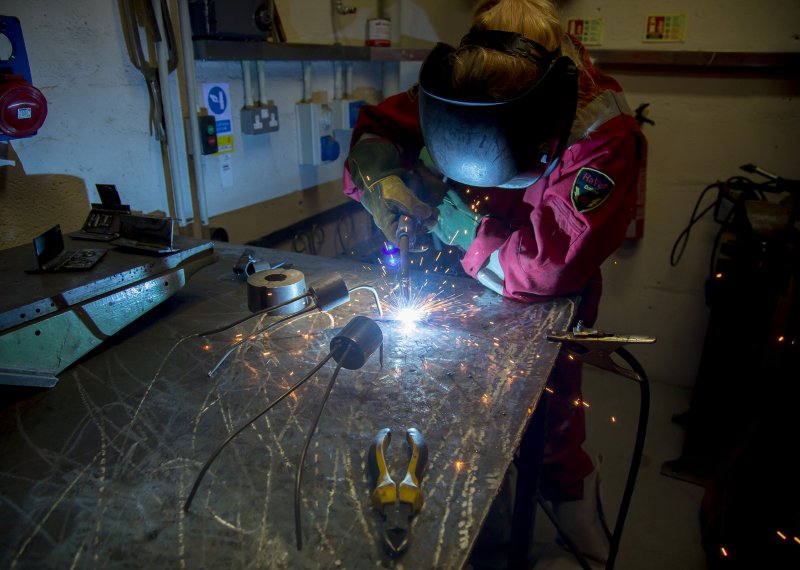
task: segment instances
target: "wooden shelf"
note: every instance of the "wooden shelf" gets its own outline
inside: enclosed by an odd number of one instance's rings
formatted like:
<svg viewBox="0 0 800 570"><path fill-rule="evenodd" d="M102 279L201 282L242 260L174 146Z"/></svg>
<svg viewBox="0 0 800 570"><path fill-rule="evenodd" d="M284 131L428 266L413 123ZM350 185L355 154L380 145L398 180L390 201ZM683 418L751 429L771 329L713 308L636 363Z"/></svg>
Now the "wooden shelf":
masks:
<svg viewBox="0 0 800 570"><path fill-rule="evenodd" d="M677 73L724 74L745 74L800 75L800 52L744 52L722 51L675 51L659 49L637 50L590 49L589 53L596 65L604 69L646 73L661 71Z"/></svg>
<svg viewBox="0 0 800 570"><path fill-rule="evenodd" d="M800 75L800 52L683 51L658 49L622 50L596 48L588 50L595 63L604 69L643 73L665 71L674 73ZM418 48L355 46L316 44L294 44L253 41L206 40L194 40L194 47L196 60L215 61L266 60L275 61L423 61L431 48Z"/></svg>
<svg viewBox="0 0 800 570"><path fill-rule="evenodd" d="M263 60L272 61L422 61L428 54L430 48L403 48L314 44L291 44L251 41L205 40L194 40L195 60L219 61Z"/></svg>

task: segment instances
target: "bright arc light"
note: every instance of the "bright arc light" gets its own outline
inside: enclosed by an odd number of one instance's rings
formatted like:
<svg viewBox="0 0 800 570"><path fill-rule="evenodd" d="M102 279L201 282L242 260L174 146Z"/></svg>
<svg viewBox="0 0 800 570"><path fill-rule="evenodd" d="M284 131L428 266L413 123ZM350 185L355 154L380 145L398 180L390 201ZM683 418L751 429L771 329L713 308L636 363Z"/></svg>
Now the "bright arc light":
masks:
<svg viewBox="0 0 800 570"><path fill-rule="evenodd" d="M400 324L402 330L409 332L415 330L417 322L425 318L426 312L420 308L416 307L405 307L397 310L395 317Z"/></svg>

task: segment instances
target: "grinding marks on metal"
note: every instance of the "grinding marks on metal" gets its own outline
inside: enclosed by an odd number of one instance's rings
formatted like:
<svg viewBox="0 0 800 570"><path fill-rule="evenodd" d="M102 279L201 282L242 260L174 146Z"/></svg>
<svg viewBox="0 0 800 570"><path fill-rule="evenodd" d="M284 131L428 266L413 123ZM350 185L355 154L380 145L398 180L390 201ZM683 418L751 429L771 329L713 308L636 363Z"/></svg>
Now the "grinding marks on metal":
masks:
<svg viewBox="0 0 800 570"><path fill-rule="evenodd" d="M257 272L247 278L247 291L248 307L253 313L269 309L273 315L286 315L299 311L305 306L305 302L297 296L303 297L306 291L305 277L303 273L295 269L271 269ZM291 303L285 304L289 299L298 299Z"/></svg>
<svg viewBox="0 0 800 570"><path fill-rule="evenodd" d="M337 365L331 377L307 437L299 460L295 478L295 523L297 550L302 549L302 533L300 511L301 498L300 494L303 466L311 440L339 373L342 367L352 370L360 368L377 348L381 348L381 367L383 358L383 336L380 327L368 317L356 316L331 340L329 353L305 376L293 385L273 402L231 433L217 448L202 467L184 504L183 511L188 512L205 474L224 448L238 435L279 403L292 394L295 390L312 377L332 358L336 361Z"/></svg>

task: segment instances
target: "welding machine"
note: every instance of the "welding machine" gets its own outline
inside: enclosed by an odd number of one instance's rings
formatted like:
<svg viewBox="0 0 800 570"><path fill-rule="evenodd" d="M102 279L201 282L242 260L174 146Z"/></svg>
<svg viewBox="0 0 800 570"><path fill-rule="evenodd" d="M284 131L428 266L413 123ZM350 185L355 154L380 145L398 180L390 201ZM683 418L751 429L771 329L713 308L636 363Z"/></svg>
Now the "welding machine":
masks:
<svg viewBox="0 0 800 570"><path fill-rule="evenodd" d="M14 17L0 16L0 141L29 137L35 134L42 125L47 115L47 103L43 94L32 84L28 60L19 20Z"/></svg>

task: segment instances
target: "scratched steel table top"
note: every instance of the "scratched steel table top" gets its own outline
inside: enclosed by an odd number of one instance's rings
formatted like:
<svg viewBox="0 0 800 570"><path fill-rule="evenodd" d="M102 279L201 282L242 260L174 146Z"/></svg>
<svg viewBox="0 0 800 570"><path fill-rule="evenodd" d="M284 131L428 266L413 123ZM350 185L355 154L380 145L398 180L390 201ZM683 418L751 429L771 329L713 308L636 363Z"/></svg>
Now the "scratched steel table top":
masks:
<svg viewBox="0 0 800 570"><path fill-rule="evenodd" d="M369 291L353 291L350 302L328 313L317 312L273 329L268 335L244 343L211 378L206 374L229 344L271 321L256 318L207 338L191 338L175 347L181 337L226 324L248 314L246 284L235 279L232 266L245 247L214 244L220 260L193 276L183 290L61 375L59 385L48 390L2 388L0 416L0 566L7 568L459 568L465 563L553 365L558 346L545 340L546 332L565 329L575 312L573 299L529 305L515 303L491 293L472 280L436 273L433 258L411 274L416 296L434 310L414 331L404 331L388 309L380 319ZM375 353L359 371L341 370L306 459L302 488L303 550L296 549L294 525L294 476L303 444L336 362L332 360L298 390L233 440L210 467L187 514L181 508L202 465L226 436L265 407L327 355L331 338L356 314L374 318L384 332L384 367ZM384 426L395 432L389 451L390 471L397 482L403 477L408 457L403 435L408 426L420 429L431 454L424 482L425 504L412 523L409 551L394 561L381 549L379 516L370 503L371 484L365 472L366 453L373 436ZM304 272L307 285L333 272L341 273L350 288L364 284L376 286L386 309L392 306L391 280L380 266L254 248L258 256L273 263L283 261Z"/></svg>

